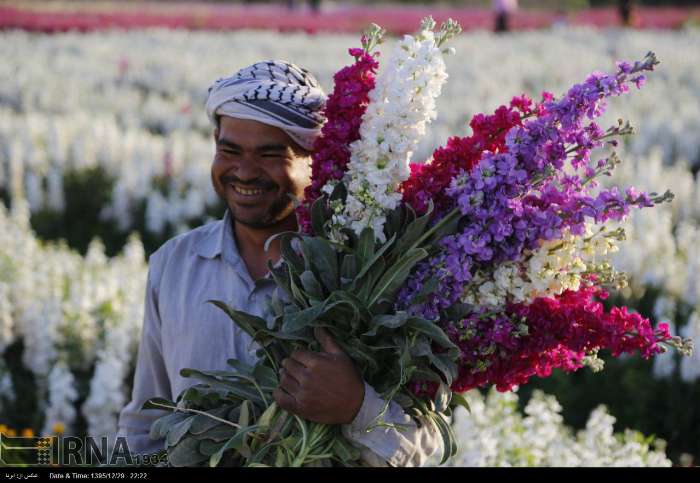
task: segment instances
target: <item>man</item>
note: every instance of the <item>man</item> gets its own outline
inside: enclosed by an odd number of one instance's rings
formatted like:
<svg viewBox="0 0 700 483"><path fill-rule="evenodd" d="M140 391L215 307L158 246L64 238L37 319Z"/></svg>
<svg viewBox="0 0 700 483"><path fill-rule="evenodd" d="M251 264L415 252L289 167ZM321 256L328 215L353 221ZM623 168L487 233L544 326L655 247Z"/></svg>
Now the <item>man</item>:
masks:
<svg viewBox="0 0 700 483"><path fill-rule="evenodd" d="M315 78L303 69L281 60L256 63L231 77L219 80L210 87L205 109L213 124L216 152L211 171L213 187L228 207L224 218L169 240L150 257L144 323L137 361L132 399L119 416L119 435L126 436L131 452L148 454L163 448L163 441L149 440L150 425L164 412L139 409L148 398L163 397L173 400L194 381L179 376L182 367L207 370L230 369L226 361L233 357L249 364L257 360L251 338L206 300L222 300L237 309L263 317L269 316L266 301L275 288L266 263L280 263L279 241L264 250L265 240L277 233L298 228L290 194L301 200L304 188L310 183L310 151L323 123L324 94ZM374 428L370 433L365 430L380 412L385 402L361 379L352 362L325 330L315 333L324 352L297 351L283 362L280 385L273 394L280 407L314 422L342 425L342 432L360 449L365 463L375 466L419 466L442 445L436 429L429 423L419 425L392 401L384 420L409 426L405 429Z"/></svg>
<svg viewBox="0 0 700 483"><path fill-rule="evenodd" d="M618 8L618 13L621 20L623 26L628 27L632 25L633 15L632 17L633 12L634 4L633 0L617 0Z"/></svg>
<svg viewBox="0 0 700 483"><path fill-rule="evenodd" d="M492 0L492 6L495 13L495 23L494 32L499 33L508 32L510 28L510 25L509 21L511 14L515 13L518 7L518 0Z"/></svg>

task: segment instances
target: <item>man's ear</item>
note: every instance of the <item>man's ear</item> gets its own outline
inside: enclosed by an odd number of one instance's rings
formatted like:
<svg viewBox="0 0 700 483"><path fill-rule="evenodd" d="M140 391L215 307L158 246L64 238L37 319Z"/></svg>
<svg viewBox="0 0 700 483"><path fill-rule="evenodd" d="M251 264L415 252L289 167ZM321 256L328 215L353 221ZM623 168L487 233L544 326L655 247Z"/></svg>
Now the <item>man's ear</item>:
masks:
<svg viewBox="0 0 700 483"><path fill-rule="evenodd" d="M219 137L219 127L216 127L214 131L213 137L214 135L214 139L215 145L218 141Z"/></svg>

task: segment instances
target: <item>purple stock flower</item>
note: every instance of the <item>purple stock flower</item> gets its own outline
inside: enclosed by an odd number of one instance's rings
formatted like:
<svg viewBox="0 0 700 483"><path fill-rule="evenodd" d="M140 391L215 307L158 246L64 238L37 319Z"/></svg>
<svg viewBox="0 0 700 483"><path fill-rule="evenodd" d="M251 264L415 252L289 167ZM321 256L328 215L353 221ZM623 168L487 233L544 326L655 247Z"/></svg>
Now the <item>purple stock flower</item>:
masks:
<svg viewBox="0 0 700 483"><path fill-rule="evenodd" d="M469 172L461 171L445 192L462 215L461 232L442 239L440 252L420 265L400 293L398 305L428 318L437 319L441 311L458 301L464 289L478 269L484 272L492 271L501 263L520 259L524 251L536 249L542 241L561 238L564 229L579 236L584 233L586 220L602 223L610 219L620 220L627 216L631 207L653 206L649 196L630 190L624 193L616 188L602 190L596 195L590 194L596 183L590 181L606 164L591 160L591 151L604 145L605 132L592 120L604 114L606 98L628 93L630 81L641 86L643 79L639 72L653 69L656 59L652 56L643 61L632 64L620 61L616 75L593 72L583 83L574 85L559 101L546 94L536 117L510 129L505 138L506 152L484 152L478 164ZM411 305L414 296L430 278L438 278L438 289L423 304ZM573 173L564 169L568 165L574 169Z"/></svg>

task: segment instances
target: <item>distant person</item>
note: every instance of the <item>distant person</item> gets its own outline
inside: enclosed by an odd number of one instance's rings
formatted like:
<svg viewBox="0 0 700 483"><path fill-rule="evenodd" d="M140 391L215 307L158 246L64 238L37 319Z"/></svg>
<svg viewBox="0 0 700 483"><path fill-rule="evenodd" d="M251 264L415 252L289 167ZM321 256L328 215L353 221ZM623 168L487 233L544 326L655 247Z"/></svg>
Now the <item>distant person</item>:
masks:
<svg viewBox="0 0 700 483"><path fill-rule="evenodd" d="M618 8L618 12L623 26L629 26L632 24L632 20L634 5L634 0L617 0Z"/></svg>
<svg viewBox="0 0 700 483"><path fill-rule="evenodd" d="M309 0L309 5L312 11L312 12L317 13L320 11L321 4L321 0Z"/></svg>
<svg viewBox="0 0 700 483"><path fill-rule="evenodd" d="M495 13L495 32L500 33L509 31L509 21L510 17L518 8L518 0L493 0L492 3L493 9Z"/></svg>
<svg viewBox="0 0 700 483"><path fill-rule="evenodd" d="M560 8L556 10L555 16L552 23L552 28L564 28L569 25L568 14L564 8Z"/></svg>

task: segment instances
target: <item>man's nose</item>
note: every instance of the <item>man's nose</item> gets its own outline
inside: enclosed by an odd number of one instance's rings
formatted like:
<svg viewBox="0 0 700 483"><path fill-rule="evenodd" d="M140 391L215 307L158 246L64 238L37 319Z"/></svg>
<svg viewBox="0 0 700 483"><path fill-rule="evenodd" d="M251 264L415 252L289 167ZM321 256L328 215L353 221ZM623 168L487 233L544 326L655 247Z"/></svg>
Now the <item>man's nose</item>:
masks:
<svg viewBox="0 0 700 483"><path fill-rule="evenodd" d="M245 155L240 158L235 171L236 176L242 181L250 181L259 178L261 173L260 162L252 155Z"/></svg>

